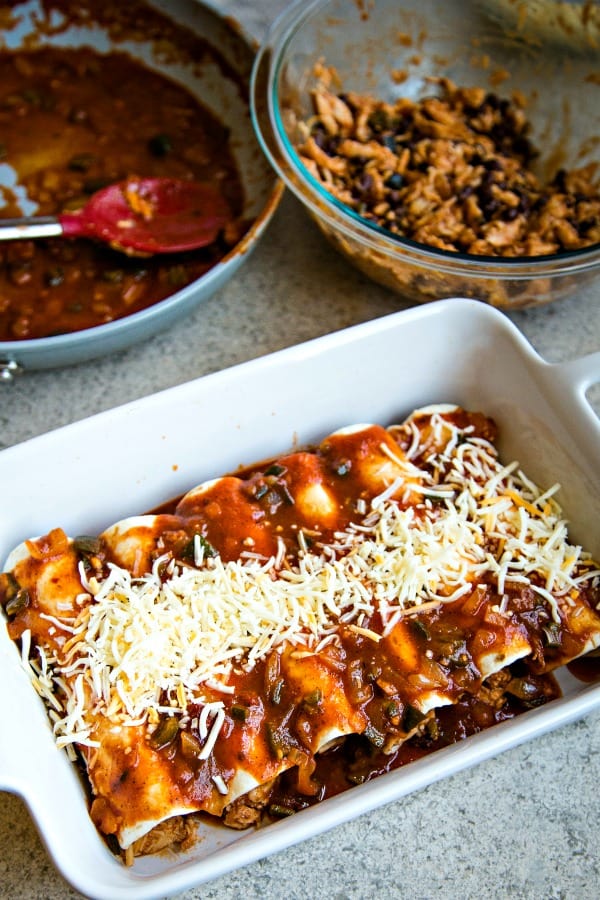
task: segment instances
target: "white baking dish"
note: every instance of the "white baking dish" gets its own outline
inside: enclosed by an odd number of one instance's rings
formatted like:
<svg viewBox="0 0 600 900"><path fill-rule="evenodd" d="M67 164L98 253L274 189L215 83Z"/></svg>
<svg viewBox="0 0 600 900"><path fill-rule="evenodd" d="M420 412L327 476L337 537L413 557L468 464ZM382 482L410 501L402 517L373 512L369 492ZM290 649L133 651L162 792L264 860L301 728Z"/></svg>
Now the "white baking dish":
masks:
<svg viewBox="0 0 600 900"><path fill-rule="evenodd" d="M500 425L503 458L517 458L538 484L562 483L561 502L572 524L571 535L594 553L600 555L600 425L584 394L600 377L600 352L559 366L542 361L504 314L473 300L448 300L382 318L206 377L44 435L0 453L0 482L3 494L0 527L0 559L22 539L60 525L72 534L97 531L127 514L145 510L207 478L317 439L342 425L361 421L396 422L417 406L435 402L453 402L491 414ZM19 663L18 653L0 626L0 788L23 796L58 869L81 893L98 898L152 898L180 892L306 838L579 717L600 706L600 684L587 686L561 671L562 698L490 730L257 832L232 832L220 827L202 826L202 837L188 854L140 858L129 870L110 854L88 818L86 795L74 768L55 747L44 710Z"/></svg>

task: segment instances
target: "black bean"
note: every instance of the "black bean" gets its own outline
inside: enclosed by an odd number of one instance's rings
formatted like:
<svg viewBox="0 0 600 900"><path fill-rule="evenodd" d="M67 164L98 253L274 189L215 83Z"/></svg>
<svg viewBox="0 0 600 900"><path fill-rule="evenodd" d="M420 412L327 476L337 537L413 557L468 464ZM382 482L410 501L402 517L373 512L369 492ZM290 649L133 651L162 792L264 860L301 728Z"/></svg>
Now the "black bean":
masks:
<svg viewBox="0 0 600 900"><path fill-rule="evenodd" d="M407 112L402 114L399 118L396 124L396 130L397 134L407 133L411 128L413 123L413 117L411 113Z"/></svg>
<svg viewBox="0 0 600 900"><path fill-rule="evenodd" d="M380 132L386 130L390 125L387 113L382 109L375 109L368 118L368 123L372 130L376 132Z"/></svg>
<svg viewBox="0 0 600 900"><path fill-rule="evenodd" d="M491 199L485 203L480 205L485 218L489 222L500 209L500 204L496 199Z"/></svg>
<svg viewBox="0 0 600 900"><path fill-rule="evenodd" d="M581 221L574 224L579 236L584 236L593 228L598 224L597 220L593 217Z"/></svg>
<svg viewBox="0 0 600 900"><path fill-rule="evenodd" d="M403 187L404 183L404 176L400 173L393 173L386 182L385 185L393 190L398 190Z"/></svg>
<svg viewBox="0 0 600 900"><path fill-rule="evenodd" d="M534 150L529 140L523 136L517 136L513 143L513 152L517 155L521 157L526 161L532 160L537 154Z"/></svg>
<svg viewBox="0 0 600 900"><path fill-rule="evenodd" d="M503 171L503 167L501 163L495 158L486 158L482 163L487 172Z"/></svg>

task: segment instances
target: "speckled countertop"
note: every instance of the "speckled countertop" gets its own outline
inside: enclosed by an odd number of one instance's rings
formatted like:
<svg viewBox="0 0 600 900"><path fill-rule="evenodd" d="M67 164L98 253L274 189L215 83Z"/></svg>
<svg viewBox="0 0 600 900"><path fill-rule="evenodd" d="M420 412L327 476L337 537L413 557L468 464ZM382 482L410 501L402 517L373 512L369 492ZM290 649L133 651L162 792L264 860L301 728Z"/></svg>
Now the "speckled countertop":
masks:
<svg viewBox="0 0 600 900"><path fill-rule="evenodd" d="M363 898L510 898L596 900L600 892L600 858L598 839L600 764L600 712L536 740L323 835L185 894L187 900L194 898ZM0 449L85 416L251 358L406 307L397 297L367 281L331 250L293 197L286 194L260 246L230 283L183 321L151 340L113 357L61 371L30 373L0 391ZM56 872L20 799L0 794L0 897L63 900L77 896ZM562 361L600 349L600 308L597 295L588 292L551 307L519 312L510 316L541 355L549 361ZM223 1L215 4L240 19L257 37L285 3L281 0L262 0L253 4ZM600 391L596 385L591 395L597 411L600 407Z"/></svg>

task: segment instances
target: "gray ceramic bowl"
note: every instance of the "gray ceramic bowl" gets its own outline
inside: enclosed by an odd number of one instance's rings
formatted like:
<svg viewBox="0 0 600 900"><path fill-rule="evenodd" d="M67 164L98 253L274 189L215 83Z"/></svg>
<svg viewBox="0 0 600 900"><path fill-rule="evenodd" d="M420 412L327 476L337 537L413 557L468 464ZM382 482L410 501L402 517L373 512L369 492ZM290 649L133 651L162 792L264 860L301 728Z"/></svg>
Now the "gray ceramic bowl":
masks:
<svg viewBox="0 0 600 900"><path fill-rule="evenodd" d="M247 258L264 231L278 204L283 188L263 154L252 127L248 94L238 86L248 87L257 45L237 23L197 0L155 0L150 4L203 38L211 46L216 48L231 69L230 77L216 64L204 62L198 66L171 63L155 51L155 43L150 36L127 42L125 49L148 66L177 80L202 99L203 103L231 130L230 144L243 184L245 196L244 217L255 221L241 241L217 264L199 279L149 308L113 322L74 333L29 340L0 342L0 381L9 382L19 371L57 367L81 362L119 350L162 331L220 288ZM101 51L124 48L122 43L113 44L110 34L95 23L90 29L72 28L55 33L49 40L64 45L79 46L86 42ZM31 18L21 19L13 31L4 31L3 38L11 48L20 46L32 29ZM26 5L32 12L43 3L34 0Z"/></svg>
<svg viewBox="0 0 600 900"><path fill-rule="evenodd" d="M417 100L433 91L429 76L447 76L458 86L483 87L509 98L514 90L525 96L533 144L540 149L539 173L550 176L558 168L576 168L599 158L600 108L598 101L598 58L600 11L597 4L468 0L312 0L291 4L275 22L257 57L252 82L252 100L255 126L273 166L304 205L332 245L368 276L411 300L420 302L451 296L469 296L509 310L564 298L600 277L600 246L537 257L491 257L441 250L394 235L362 217L328 193L301 162L298 147L303 139L302 125L314 114L311 92L318 84L317 64L335 68L342 91L368 95L390 102L404 96Z"/></svg>

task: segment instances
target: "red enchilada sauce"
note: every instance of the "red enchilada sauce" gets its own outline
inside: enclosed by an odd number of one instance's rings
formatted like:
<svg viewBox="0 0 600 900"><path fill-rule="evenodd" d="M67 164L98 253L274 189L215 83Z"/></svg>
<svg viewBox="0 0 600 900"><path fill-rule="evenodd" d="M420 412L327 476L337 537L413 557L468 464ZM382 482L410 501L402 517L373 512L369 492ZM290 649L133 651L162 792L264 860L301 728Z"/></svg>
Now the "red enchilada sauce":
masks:
<svg viewBox="0 0 600 900"><path fill-rule="evenodd" d="M268 814L274 818L286 816L340 793L355 785L367 782L383 774L396 770L433 752L456 743L493 725L510 719L560 696L560 689L555 678L550 674L534 676L523 667L516 665L511 669L515 679L520 679L529 686L530 698L526 700L507 693L500 708L479 698L465 695L455 705L439 708L423 732L402 744L397 750L389 754L379 749L364 735L350 735L339 745L317 756L313 778L319 787L318 795L311 797L299 791L296 772L288 771L282 775L269 799Z"/></svg>
<svg viewBox="0 0 600 900"><path fill-rule="evenodd" d="M74 332L121 318L157 303L203 275L238 241L250 224L242 220L243 188L228 143L228 130L184 87L119 51L102 55L91 49L44 48L0 52L0 163L9 165L16 172L17 188L0 188L0 218L21 216L23 192L38 208L27 207L26 214L47 215L79 209L101 187L131 177L169 177L217 184L232 210L232 223L212 246L183 254L134 258L89 240L54 239L0 243L0 341L16 341Z"/></svg>
<svg viewBox="0 0 600 900"><path fill-rule="evenodd" d="M586 683L593 683L600 682L600 654L595 652L572 661L567 666L570 673L579 680Z"/></svg>

